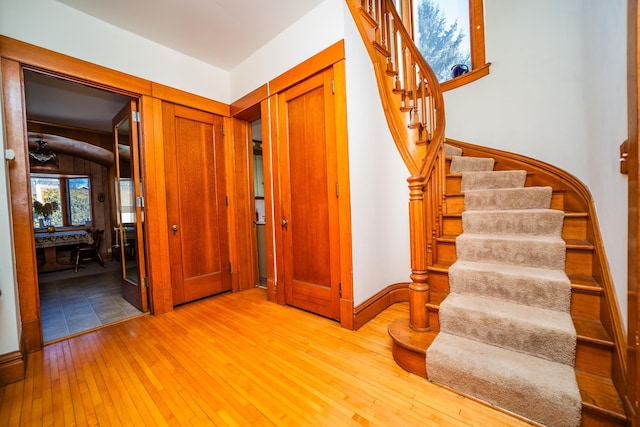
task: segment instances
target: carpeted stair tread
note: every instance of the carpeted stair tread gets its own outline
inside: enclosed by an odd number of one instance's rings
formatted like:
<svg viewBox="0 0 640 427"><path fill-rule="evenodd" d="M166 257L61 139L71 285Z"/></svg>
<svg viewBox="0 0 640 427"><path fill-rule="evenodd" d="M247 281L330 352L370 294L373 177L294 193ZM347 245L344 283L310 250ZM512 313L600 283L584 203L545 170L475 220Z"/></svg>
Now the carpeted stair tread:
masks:
<svg viewBox="0 0 640 427"><path fill-rule="evenodd" d="M453 146L449 144L445 143L444 145L445 149L445 157L461 156L462 154L462 149Z"/></svg>
<svg viewBox="0 0 640 427"><path fill-rule="evenodd" d="M523 187L526 179L526 171L522 170L507 170L503 171L462 172L461 189L464 192L468 190L481 189L516 188Z"/></svg>
<svg viewBox="0 0 640 427"><path fill-rule="evenodd" d="M517 265L540 268L547 268L556 270L565 269L566 244L560 237L548 236L531 236L463 233L456 238L456 255L458 260L463 260Z"/></svg>
<svg viewBox="0 0 640 427"><path fill-rule="evenodd" d="M440 305L439 321L440 331L539 357L559 363L573 366L575 359L576 332L569 313L528 306L480 296L451 293Z"/></svg>
<svg viewBox="0 0 640 427"><path fill-rule="evenodd" d="M470 211L462 212L462 226L465 233L515 234L532 235L540 235L561 236L564 223L564 212L559 210L543 209L516 209L512 210Z"/></svg>
<svg viewBox="0 0 640 427"><path fill-rule="evenodd" d="M519 209L548 209L551 203L552 187L524 187L522 188L483 190L469 190L464 192L464 206L465 210L496 210Z"/></svg>
<svg viewBox="0 0 640 427"><path fill-rule="evenodd" d="M500 299L507 301L560 311L568 312L570 307L570 295L571 283L564 270L545 269L504 264L488 263L458 260L448 268L448 273L450 292L454 293L471 294Z"/></svg>
<svg viewBox="0 0 640 427"><path fill-rule="evenodd" d="M450 173L456 173L476 171L489 171L493 170L495 163L494 159L490 158L481 158L471 157L455 156L451 158Z"/></svg>
<svg viewBox="0 0 640 427"><path fill-rule="evenodd" d="M426 364L429 379L491 403L546 425L562 427L579 425L581 414L581 400L573 368L569 366L460 337L441 331L427 351Z"/></svg>

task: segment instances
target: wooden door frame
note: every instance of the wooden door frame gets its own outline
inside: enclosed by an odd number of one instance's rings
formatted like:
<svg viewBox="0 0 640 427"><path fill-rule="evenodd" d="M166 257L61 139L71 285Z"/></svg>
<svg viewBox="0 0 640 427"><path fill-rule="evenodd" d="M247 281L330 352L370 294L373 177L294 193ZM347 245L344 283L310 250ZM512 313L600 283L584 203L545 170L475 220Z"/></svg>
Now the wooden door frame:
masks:
<svg viewBox="0 0 640 427"><path fill-rule="evenodd" d="M229 105L215 101L58 53L8 37L0 35L0 53L2 73L3 108L7 149L13 149L16 156L14 160L7 163L9 177L14 249L15 253L18 300L21 323L20 350L29 353L42 350L42 330L32 220L31 202L27 196L29 170L24 92L22 69L26 66L43 73L139 99L141 115L141 135L142 177L145 183L146 230L145 237L147 256L150 310L152 314L159 314L173 310L169 265L166 205L162 132L162 101L168 101L227 117L231 114ZM230 239L235 235L230 227Z"/></svg>
<svg viewBox="0 0 640 427"><path fill-rule="evenodd" d="M640 363L638 339L640 328L640 301L637 294L640 264L638 245L640 238L640 213L638 209L640 205L639 182L639 174L640 154L639 150L640 98L640 37L638 0L627 0L627 77L628 115L628 147L626 164L628 172L628 279L627 286L628 302L627 321L628 325L627 340L627 378L625 402L625 408L630 420L630 425L640 426L640 412L638 408L640 380Z"/></svg>
<svg viewBox="0 0 640 427"><path fill-rule="evenodd" d="M340 326L350 329L354 328L353 278L350 192L346 100L346 83L344 53L344 42L340 41L331 46L291 69L269 82L269 97L262 105L263 112L274 115L277 110L278 94L317 73L328 68L333 67L335 95L336 135L338 182L340 193L338 204L340 261L340 280L342 292L340 298ZM278 227L274 226L274 221L281 217L282 194L280 194L280 179L276 166L278 159L274 144L278 140L277 127L272 125L270 120L268 138L263 139L263 155L265 179L265 204L267 212L267 221L271 226L267 228L267 245L268 275L267 282L268 292L271 298L281 304L285 304L284 276L277 273L284 271L282 252L284 243ZM276 116L274 120L283 120Z"/></svg>

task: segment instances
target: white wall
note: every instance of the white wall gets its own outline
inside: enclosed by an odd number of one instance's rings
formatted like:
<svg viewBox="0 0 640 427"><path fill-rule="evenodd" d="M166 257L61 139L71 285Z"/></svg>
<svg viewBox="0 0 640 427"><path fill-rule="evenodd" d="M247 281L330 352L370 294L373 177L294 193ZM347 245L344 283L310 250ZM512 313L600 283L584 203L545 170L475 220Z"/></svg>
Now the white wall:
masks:
<svg viewBox="0 0 640 427"><path fill-rule="evenodd" d="M229 73L200 61L123 30L78 11L54 0L0 0L0 34L42 47L96 64L219 101L229 103Z"/></svg>
<svg viewBox="0 0 640 427"><path fill-rule="evenodd" d="M266 44L231 71L230 88L232 102L252 91L342 39L344 31L343 26L344 19L341 7L345 0L326 0Z"/></svg>
<svg viewBox="0 0 640 427"><path fill-rule="evenodd" d="M352 218L354 301L356 306L391 284L410 281L411 268L410 263L409 219L408 207L409 193L407 180L409 173L401 158L393 140L382 108L372 64L358 31L345 3L345 43L346 57L348 134L349 144Z"/></svg>
<svg viewBox="0 0 640 427"><path fill-rule="evenodd" d="M256 52L231 72L231 99L237 99L340 40L345 39L346 62L348 131L350 166L352 224L354 303L359 304L390 284L409 281L410 269L408 219L408 190L406 179L409 175L392 140L382 109L371 62L344 0L327 0Z"/></svg>
<svg viewBox="0 0 640 427"><path fill-rule="evenodd" d="M605 246L622 316L626 324L627 318L627 216L628 208L627 185L627 176L619 173L619 146L627 137L626 32L626 0L587 0L582 7L584 11L584 43L586 77L584 83L584 89L586 96L587 136L586 140L588 173L586 180L595 201L599 223Z"/></svg>
<svg viewBox="0 0 640 427"><path fill-rule="evenodd" d="M618 174L618 146L626 137L626 2L622 0L485 0L485 29L487 61L492 63L490 75L472 84L445 94L448 137L526 155L557 166L571 173L588 186L595 201L604 242L623 318L626 319L626 179Z"/></svg>

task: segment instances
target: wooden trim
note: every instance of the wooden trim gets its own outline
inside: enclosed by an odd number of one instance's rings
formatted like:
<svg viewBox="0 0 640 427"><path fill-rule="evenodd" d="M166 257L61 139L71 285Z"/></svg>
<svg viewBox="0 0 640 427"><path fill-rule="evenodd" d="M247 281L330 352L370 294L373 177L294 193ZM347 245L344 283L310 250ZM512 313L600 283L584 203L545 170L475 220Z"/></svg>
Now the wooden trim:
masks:
<svg viewBox="0 0 640 427"><path fill-rule="evenodd" d="M231 116L235 118L245 120L251 122L261 118L260 103L268 98L268 87L266 83L231 104L230 111Z"/></svg>
<svg viewBox="0 0 640 427"><path fill-rule="evenodd" d="M269 90L269 95L276 94L322 70L331 66L344 58L344 40L340 40L334 44L277 77L269 82L268 86Z"/></svg>
<svg viewBox="0 0 640 427"><path fill-rule="evenodd" d="M460 87L473 82L489 74L491 63L487 63L477 68L473 69L469 72L462 75L456 78L446 81L441 84L441 90L444 92Z"/></svg>
<svg viewBox="0 0 640 427"><path fill-rule="evenodd" d="M274 146L277 136L276 128L277 122L277 97L273 96L261 102L263 163L264 185L266 247L267 267L267 292L268 300L281 304L285 303L284 287L281 281L283 279L277 275L277 271L281 271L282 265L276 265L277 255L282 252L275 237L274 223L279 214L278 207L280 203L279 199L280 195L275 183L279 178L273 166L277 161L277 153ZM273 112L273 118L269 115Z"/></svg>
<svg viewBox="0 0 640 427"><path fill-rule="evenodd" d="M26 115L24 101L24 86L20 63L1 57L2 77L2 97L4 101L4 115L6 148L14 151L15 159L7 163L9 182L9 195L11 202L11 211L13 234L13 244L16 262L16 279L18 283L18 297L22 330L27 352L40 351L42 344L42 334L40 316L39 298L32 217L32 210L29 174L28 137L26 127Z"/></svg>
<svg viewBox="0 0 640 427"><path fill-rule="evenodd" d="M68 76L90 86L102 88L119 93L126 94L151 95L151 83L147 80L78 59L14 39L0 35L0 56L13 60L32 67L37 70L60 77Z"/></svg>
<svg viewBox="0 0 640 427"><path fill-rule="evenodd" d="M221 116L226 117L230 116L230 109L229 105L207 98L167 86L159 83L151 82L152 93L151 94L154 98L158 98L166 101Z"/></svg>
<svg viewBox="0 0 640 427"><path fill-rule="evenodd" d="M149 280L149 306L152 314L160 314L173 310L173 300L169 254L168 223L166 204L166 188L162 117L162 101L148 96L142 96L140 108L143 119L141 123L141 138L142 174L145 185L145 234Z"/></svg>
<svg viewBox="0 0 640 427"><path fill-rule="evenodd" d="M628 361L627 370L626 395L623 399L625 410L630 420L630 425L640 426L640 412L637 406L640 396L640 360L638 340L638 336L640 329L640 300L638 296L638 284L640 265L638 246L640 239L640 220L638 210L640 204L639 179L640 149L639 151L640 101L640 30L638 26L640 12L637 0L627 0L627 94L628 116L628 155L627 159L628 183L628 230L627 315L627 348L626 353Z"/></svg>
<svg viewBox="0 0 640 427"><path fill-rule="evenodd" d="M23 380L25 376L26 366L26 354L18 350L7 354L0 355L0 387L18 381Z"/></svg>
<svg viewBox="0 0 640 427"><path fill-rule="evenodd" d="M409 301L409 287L410 283L398 283L389 286L377 293L355 308L353 312L354 322L354 330L357 330L394 303L401 302L405 302Z"/></svg>
<svg viewBox="0 0 640 427"><path fill-rule="evenodd" d="M352 246L352 231L350 195L350 185L348 143L348 132L346 90L346 77L345 60L341 60L333 65L335 115L336 121L337 176L339 192L338 205L340 248L340 279L342 286L342 294L340 300L340 322L342 327L349 329L354 329L353 300L353 269Z"/></svg>

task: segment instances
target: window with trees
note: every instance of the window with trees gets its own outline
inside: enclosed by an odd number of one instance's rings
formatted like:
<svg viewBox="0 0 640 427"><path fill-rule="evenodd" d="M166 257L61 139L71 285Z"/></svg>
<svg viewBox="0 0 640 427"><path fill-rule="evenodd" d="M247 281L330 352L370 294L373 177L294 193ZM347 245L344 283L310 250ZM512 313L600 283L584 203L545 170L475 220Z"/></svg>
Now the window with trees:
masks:
<svg viewBox="0 0 640 427"><path fill-rule="evenodd" d="M71 226L81 226L92 221L90 181L89 176L65 176L42 174L32 174L31 179L31 187L33 210L34 228L41 228L46 226L45 221L56 227Z"/></svg>
<svg viewBox="0 0 640 427"><path fill-rule="evenodd" d="M397 0L404 21L409 23L416 45L434 71L440 82L444 91L468 83L488 74L490 64L486 63L484 43L484 29L483 0Z"/></svg>

